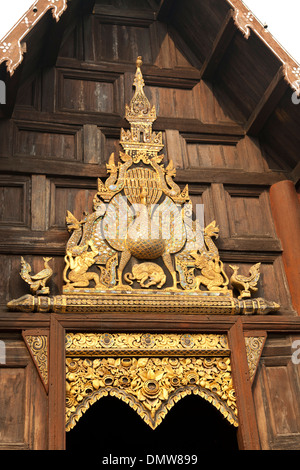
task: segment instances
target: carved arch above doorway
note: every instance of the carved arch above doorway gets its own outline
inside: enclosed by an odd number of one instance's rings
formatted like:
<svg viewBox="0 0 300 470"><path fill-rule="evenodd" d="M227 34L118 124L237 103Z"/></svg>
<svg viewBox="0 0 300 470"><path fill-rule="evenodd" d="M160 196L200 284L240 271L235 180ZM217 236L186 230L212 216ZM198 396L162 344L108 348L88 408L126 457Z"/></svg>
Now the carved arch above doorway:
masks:
<svg viewBox="0 0 300 470"><path fill-rule="evenodd" d="M70 430L91 405L101 398L109 395L117 397L132 407L153 430L158 426L171 408L183 397L193 394L205 399L218 409L231 424L238 427L237 408L231 374L230 353L226 335L200 334L121 334L69 333L66 337L66 431Z"/></svg>

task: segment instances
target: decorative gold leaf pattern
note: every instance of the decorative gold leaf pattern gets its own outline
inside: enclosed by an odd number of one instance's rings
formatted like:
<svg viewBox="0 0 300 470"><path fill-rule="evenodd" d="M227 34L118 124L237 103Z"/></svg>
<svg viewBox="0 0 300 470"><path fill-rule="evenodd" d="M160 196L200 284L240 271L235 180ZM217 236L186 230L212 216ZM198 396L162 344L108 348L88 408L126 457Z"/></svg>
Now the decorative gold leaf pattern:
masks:
<svg viewBox="0 0 300 470"><path fill-rule="evenodd" d="M235 394L232 382L230 359L226 335L209 335L185 334L181 335L163 334L92 334L74 333L66 335L66 429L71 430L85 411L96 401L104 396L110 395L119 398L131 406L150 427L155 429L175 403L186 395L195 394L207 400L221 412L231 424L238 426Z"/></svg>
<svg viewBox="0 0 300 470"><path fill-rule="evenodd" d="M265 336L260 336L262 337L245 337L246 351L250 377L251 381L253 381L258 365L258 364L260 357L265 341Z"/></svg>

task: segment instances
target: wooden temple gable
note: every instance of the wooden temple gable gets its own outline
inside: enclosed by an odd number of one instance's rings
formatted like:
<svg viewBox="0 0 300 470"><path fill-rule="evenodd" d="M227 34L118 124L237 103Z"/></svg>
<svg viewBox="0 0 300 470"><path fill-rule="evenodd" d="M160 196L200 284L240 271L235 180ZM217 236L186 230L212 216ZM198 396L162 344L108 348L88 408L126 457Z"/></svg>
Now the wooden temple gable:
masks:
<svg viewBox="0 0 300 470"><path fill-rule="evenodd" d="M6 104L0 105L0 264L2 273L0 295L0 344L5 346L5 361L0 362L0 448L60 449L65 447L65 336L68 332L176 334L226 334L230 343L233 376L239 413L238 440L241 449L279 449L300 448L299 364L292 360L293 348L300 335L299 257L300 231L299 184L299 107L291 101L299 79L299 68L239 0L197 1L159 0L61 0L54 6L43 0L38 0L35 6L0 44L0 77L6 84ZM28 286L20 276L22 256L31 266L33 274L42 271L46 257L54 274L47 284L53 297L62 295L66 248L70 235L65 227L67 210L81 221L84 212L91 212L99 178L107 178L107 164L113 151L120 166L120 131L129 127L124 108L132 100L137 56L143 59L144 92L157 114L152 131L161 132L165 167L172 158L176 174L173 179L183 192L187 184L192 205L203 204L205 226L216 220L220 230L216 241L226 276L230 279L235 264L246 277L254 263L260 263L260 278L253 298L270 299L280 305L280 309L267 315L166 314L149 311L142 314L123 311L96 313L50 313L41 305L38 312L20 312L6 307L10 301L28 294Z"/></svg>

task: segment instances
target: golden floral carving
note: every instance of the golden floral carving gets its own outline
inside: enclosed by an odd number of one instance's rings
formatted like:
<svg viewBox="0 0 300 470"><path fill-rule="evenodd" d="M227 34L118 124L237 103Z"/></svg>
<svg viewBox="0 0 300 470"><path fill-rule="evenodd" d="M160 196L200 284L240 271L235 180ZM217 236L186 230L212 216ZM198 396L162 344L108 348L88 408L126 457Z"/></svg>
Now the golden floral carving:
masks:
<svg viewBox="0 0 300 470"><path fill-rule="evenodd" d="M175 403L188 394L196 394L207 400L220 411L231 424L238 426L235 395L232 383L230 361L230 357L125 357L94 358L66 357L66 427L67 431L73 428L84 412L96 401L104 396L110 395L119 398L132 407L151 428L155 429Z"/></svg>
<svg viewBox="0 0 300 470"><path fill-rule="evenodd" d="M228 341L226 335L215 334L195 334L109 333L67 333L66 340L66 429L71 430L85 411L96 401L105 396L110 395L119 398L131 406L149 426L155 429L177 401L189 394L196 394L212 403L233 425L238 425L235 395L232 383Z"/></svg>

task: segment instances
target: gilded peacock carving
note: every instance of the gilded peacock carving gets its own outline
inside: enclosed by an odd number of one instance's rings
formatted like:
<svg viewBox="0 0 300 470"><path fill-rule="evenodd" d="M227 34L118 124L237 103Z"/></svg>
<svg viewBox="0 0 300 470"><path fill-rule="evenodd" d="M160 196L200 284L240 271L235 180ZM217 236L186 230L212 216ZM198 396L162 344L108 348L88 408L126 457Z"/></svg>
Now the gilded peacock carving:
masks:
<svg viewBox="0 0 300 470"><path fill-rule="evenodd" d="M31 266L21 255L21 269L20 274L22 278L30 287L31 292L34 294L38 294L40 295L45 294L49 294L49 287L46 286L47 281L49 280L53 273L52 269L48 263L53 259L50 257L43 257L44 263L44 269L34 275L30 274L32 270Z"/></svg>
<svg viewBox="0 0 300 470"><path fill-rule="evenodd" d="M261 263L257 263L250 268L249 272L249 276L245 276L238 273L239 267L235 265L230 265L230 267L233 271L230 281L231 285L239 291L239 299L251 297L251 293L258 291L257 284L260 277L260 267Z"/></svg>

